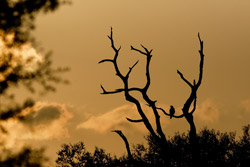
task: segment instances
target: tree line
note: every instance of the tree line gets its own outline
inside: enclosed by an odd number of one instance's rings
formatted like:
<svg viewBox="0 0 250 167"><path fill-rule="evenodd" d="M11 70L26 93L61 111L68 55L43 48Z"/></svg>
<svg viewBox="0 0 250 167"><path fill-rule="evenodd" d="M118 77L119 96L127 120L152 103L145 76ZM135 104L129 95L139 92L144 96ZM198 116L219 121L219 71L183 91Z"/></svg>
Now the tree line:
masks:
<svg viewBox="0 0 250 167"><path fill-rule="evenodd" d="M184 133L176 133L176 134L166 139L167 143L164 151L157 141L150 135L146 136L147 143L146 145L140 144L134 145L131 150L132 160L127 154L120 157L106 153L103 149L96 147L93 153L89 152L83 142L79 142L74 144L63 144L61 148L57 153L58 157L56 161L58 167L191 167L193 159L192 144L188 134ZM236 132L222 132L211 129L204 128L197 133L197 141L199 145L199 157L203 167L247 167L250 163L250 125L247 125L242 128L243 134L237 138Z"/></svg>

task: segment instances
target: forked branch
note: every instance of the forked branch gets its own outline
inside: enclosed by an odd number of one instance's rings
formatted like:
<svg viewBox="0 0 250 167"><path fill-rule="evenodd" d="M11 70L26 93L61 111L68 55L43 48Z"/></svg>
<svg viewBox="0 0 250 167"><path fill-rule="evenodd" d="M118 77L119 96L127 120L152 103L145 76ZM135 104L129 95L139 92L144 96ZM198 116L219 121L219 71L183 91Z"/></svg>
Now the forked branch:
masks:
<svg viewBox="0 0 250 167"><path fill-rule="evenodd" d="M124 87L124 88L113 90L115 91L106 91L102 85L101 86L102 91L104 91L100 94L114 94L122 92L124 92L124 97L125 95L126 100L136 105L138 113L140 114L141 118L140 120L136 120L128 119L127 120L131 122L143 122L146 127L150 133L153 137L158 138L158 137L149 121L147 117L144 113L141 106L140 102L137 99L130 95L130 91L138 91L141 93L146 93L146 90L148 89L133 88L129 88L128 81L130 74L134 68L138 63L138 61L131 67L129 69L126 75L122 75L117 64L117 58L119 54L121 47L118 50L115 46L113 38L113 32L111 27L111 31L110 36L108 36L111 42L111 48L114 50L115 54L114 58L112 59L105 59L100 61L99 63L109 62L113 63L115 70L117 76L123 81ZM151 56L152 49L151 51L148 51L143 45L142 47L144 48L145 52L139 50L132 47L130 48L133 50L139 51L141 53L146 55L147 56L148 64L147 66L148 68ZM147 72L147 75L149 79L149 72ZM147 85L149 86L150 82L150 80L149 80Z"/></svg>
<svg viewBox="0 0 250 167"><path fill-rule="evenodd" d="M163 142L166 142L166 138L164 133L163 133L160 120L160 116L158 112L155 104L156 102L156 100L151 100L148 95L147 92L151 83L150 71L149 69L150 63L152 56L151 54L153 50L151 49L150 51L145 47L142 45L141 46L144 50L144 51L137 49L132 46L131 45L131 50L133 50L141 54L146 56L147 59L146 64L146 79L147 79L146 83L144 87L141 91L143 98L152 109L155 117L156 126L156 130L160 138Z"/></svg>
<svg viewBox="0 0 250 167"><path fill-rule="evenodd" d="M184 104L182 109L183 113L183 114L177 116L175 115L171 117L177 118L181 118L185 116L186 119L189 119L190 117L190 115L192 115L196 109L197 93L198 89L201 84L203 75L203 69L204 59L203 46L203 42L200 37L199 33L198 32L198 37L200 45L199 55L200 55L199 75L198 81L196 85L195 79L191 85L191 81L190 83L178 69L177 72L182 80L191 88L191 92L189 96ZM166 115L170 116L170 114L165 112L165 110L161 108L156 108L159 110L160 110ZM193 102L193 108L190 112L190 107Z"/></svg>

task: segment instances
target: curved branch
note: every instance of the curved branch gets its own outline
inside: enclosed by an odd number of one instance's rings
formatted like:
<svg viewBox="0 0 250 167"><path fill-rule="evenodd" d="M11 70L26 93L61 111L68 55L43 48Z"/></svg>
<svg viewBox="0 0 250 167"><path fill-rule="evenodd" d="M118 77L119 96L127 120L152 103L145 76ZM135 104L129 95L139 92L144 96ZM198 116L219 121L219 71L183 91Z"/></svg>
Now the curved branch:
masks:
<svg viewBox="0 0 250 167"><path fill-rule="evenodd" d="M113 64L113 60L111 59L104 59L98 62L98 64L100 64L106 62L112 62Z"/></svg>
<svg viewBox="0 0 250 167"><path fill-rule="evenodd" d="M177 72L183 80L185 82L192 88L193 86L183 75L178 69Z"/></svg>
<svg viewBox="0 0 250 167"><path fill-rule="evenodd" d="M126 90L122 88L114 90L115 91L106 91L102 85L101 86L101 87L103 91L101 94L113 94L120 93L125 91ZM139 88L130 88L126 91L137 91L141 92L141 89Z"/></svg>
<svg viewBox="0 0 250 167"><path fill-rule="evenodd" d="M131 119L127 117L126 118L127 120L134 123L138 123L143 122L143 119L135 120Z"/></svg>
<svg viewBox="0 0 250 167"><path fill-rule="evenodd" d="M157 109L162 111L165 115L169 116L171 115L167 113L163 108L157 107ZM174 115L171 117L177 118L181 118L185 116L186 115L182 114L180 115Z"/></svg>
<svg viewBox="0 0 250 167"><path fill-rule="evenodd" d="M131 45L131 50L134 50L142 54L146 55L148 54L140 50L135 48Z"/></svg>
<svg viewBox="0 0 250 167"><path fill-rule="evenodd" d="M130 149L128 141L126 137L122 132L121 130L113 130L115 131L111 131L117 133L123 140L125 144L128 155L129 160L132 161L133 159Z"/></svg>
<svg viewBox="0 0 250 167"><path fill-rule="evenodd" d="M193 104L193 108L191 112L189 113L192 114L193 114L196 109L196 106L197 96L195 96Z"/></svg>

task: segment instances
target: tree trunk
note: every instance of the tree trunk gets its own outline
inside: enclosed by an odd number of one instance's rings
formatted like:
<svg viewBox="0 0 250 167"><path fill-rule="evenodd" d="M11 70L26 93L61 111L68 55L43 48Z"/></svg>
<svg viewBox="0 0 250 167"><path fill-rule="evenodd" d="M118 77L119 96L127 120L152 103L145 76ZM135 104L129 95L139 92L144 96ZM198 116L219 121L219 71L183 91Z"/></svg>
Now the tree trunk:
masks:
<svg viewBox="0 0 250 167"><path fill-rule="evenodd" d="M201 166L200 154L200 150L199 143L197 138L196 127L193 119L193 115L191 114L189 114L186 118L190 126L190 129L189 136L191 148L192 160L192 167L197 167Z"/></svg>

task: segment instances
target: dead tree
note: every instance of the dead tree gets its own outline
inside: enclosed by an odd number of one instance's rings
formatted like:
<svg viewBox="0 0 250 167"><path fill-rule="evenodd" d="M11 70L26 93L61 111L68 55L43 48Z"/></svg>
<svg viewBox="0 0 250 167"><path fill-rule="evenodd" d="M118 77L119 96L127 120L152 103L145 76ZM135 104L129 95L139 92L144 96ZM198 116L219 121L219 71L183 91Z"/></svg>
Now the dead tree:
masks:
<svg viewBox="0 0 250 167"><path fill-rule="evenodd" d="M182 73L178 70L177 71L177 72L183 81L191 88L191 92L189 96L183 106L182 111L183 113L180 115L171 115L171 114L166 112L163 108L158 107L157 109L162 111L165 115L176 118L181 118L185 117L190 126L190 134L189 132L190 138L196 137L196 129L193 118L193 114L196 109L197 92L199 87L200 87L202 81L203 73L204 56L203 51L203 42L200 38L199 33L198 36L200 44L200 51L199 49L200 58L199 77L197 84L195 80L193 80L193 84L186 79ZM193 102L193 107L191 111L190 110L192 104Z"/></svg>
<svg viewBox="0 0 250 167"><path fill-rule="evenodd" d="M197 80L193 80L193 84L186 79L182 73L178 70L177 71L177 72L182 80L190 87L191 91L189 96L183 106L181 115L170 115L172 114L166 112L165 110L161 108L156 108L162 111L165 115L176 118L181 118L185 117L185 118L189 124L190 128L189 134L190 142L191 145L193 150L193 159L194 159L193 163L194 165L198 165L199 163L199 146L197 140L197 136L196 127L194 121L193 114L196 109L197 93L198 89L200 86L202 81L203 73L204 56L203 49L203 42L200 38L200 37L199 33L198 36L200 44L200 48L199 52L200 58L199 75L198 82L195 81ZM193 105L193 107L191 111L190 110L192 103Z"/></svg>
<svg viewBox="0 0 250 167"><path fill-rule="evenodd" d="M138 112L142 119L136 120L128 118L127 119L127 120L133 123L144 123L145 126L149 132L156 140L162 143L166 143L166 138L164 133L163 133L160 120L160 116L156 106L156 101L151 100L148 95L147 92L149 88L151 81L149 70L149 67L152 55L152 50L149 51L149 50L142 45L141 45L144 50L143 51L135 48L132 45L130 49L140 53L145 56L146 56L147 60L146 65L146 75L147 81L144 87L142 88L133 87L129 87L128 82L129 77L134 67L137 65L138 61L133 65L129 68L128 72L124 75L121 73L119 68L117 64L117 59L119 55L120 47L117 49L114 43L113 36L113 32L111 27L111 34L107 37L109 38L111 42L111 46L115 53L114 58L112 59L105 59L100 61L99 63L109 62L113 64L115 69L116 75L122 80L124 87L122 88L117 89L113 91L108 91L101 85L102 90L103 90L102 94L111 94L122 93L123 91L126 100L136 105L137 109ZM129 93L133 91L136 91L140 93L145 101L147 102L148 106L150 106L155 116L156 130L153 129L152 125L145 114L142 108L141 102L134 97Z"/></svg>
<svg viewBox="0 0 250 167"><path fill-rule="evenodd" d="M162 108L156 106L156 100L151 100L149 97L147 92L149 88L151 83L151 79L149 69L150 63L152 56L152 50L149 50L141 44L142 50L135 48L131 45L131 50L138 52L142 55L146 56L146 78L147 80L145 86L141 88L135 87L129 87L128 80L133 68L137 65L138 61L128 69L128 71L125 75L121 73L119 68L117 64L117 60L121 47L117 48L114 43L112 27L111 32L109 37L111 44L111 48L114 50L115 54L113 59L104 59L99 62L100 63L108 62L113 64L117 76L122 80L124 87L111 91L107 91L101 84L102 91L104 91L100 94L109 94L124 93L125 99L130 102L136 105L138 113L142 118L137 120L127 118L127 120L133 123L143 123L149 132L152 137L164 147L164 144L166 144L166 138L161 125L159 112L163 112L166 115L175 118L181 118L185 117L190 126L190 130L189 134L191 143L193 147L197 148L196 135L196 129L195 124L193 118L193 114L196 109L196 105L197 93L198 89L201 84L203 73L204 56L203 51L203 42L200 38L199 33L198 36L200 44L200 51L199 49L200 59L199 78L197 82L194 79L193 84L189 82L178 69L177 72L183 81L191 88L191 92L189 96L183 106L181 115L176 115L168 113ZM156 129L153 128L151 123L145 114L142 108L141 102L133 96L131 94L132 90L140 93L147 104L152 110L155 119ZM190 110L192 103L193 107L191 111ZM194 149L196 153L197 155L197 149Z"/></svg>

